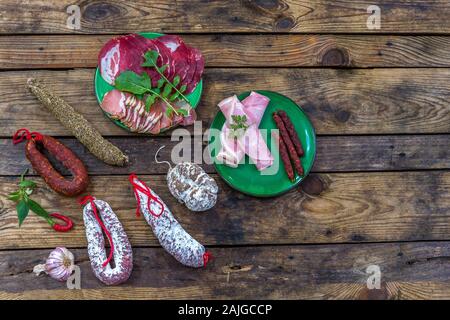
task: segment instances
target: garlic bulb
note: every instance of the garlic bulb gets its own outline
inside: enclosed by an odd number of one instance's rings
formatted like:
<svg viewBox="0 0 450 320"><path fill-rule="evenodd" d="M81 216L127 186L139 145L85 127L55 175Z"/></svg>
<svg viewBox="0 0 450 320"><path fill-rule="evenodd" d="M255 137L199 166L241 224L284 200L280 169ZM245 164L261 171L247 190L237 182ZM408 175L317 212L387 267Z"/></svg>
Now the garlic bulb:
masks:
<svg viewBox="0 0 450 320"><path fill-rule="evenodd" d="M47 259L45 264L36 265L33 269L33 272L37 275L43 272L47 273L51 277L59 281L65 281L69 278L72 273L74 269L74 256L69 250L64 247L57 247L52 251Z"/></svg>

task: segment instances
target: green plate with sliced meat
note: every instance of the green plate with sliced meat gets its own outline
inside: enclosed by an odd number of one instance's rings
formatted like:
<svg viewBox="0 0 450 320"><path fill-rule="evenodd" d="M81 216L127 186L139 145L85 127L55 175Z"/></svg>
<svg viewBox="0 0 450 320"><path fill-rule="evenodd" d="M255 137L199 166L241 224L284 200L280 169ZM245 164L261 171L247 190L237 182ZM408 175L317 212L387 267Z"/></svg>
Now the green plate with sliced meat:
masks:
<svg viewBox="0 0 450 320"><path fill-rule="evenodd" d="M256 90L256 92L269 98L270 102L265 111L258 129L268 129L268 134L264 138L270 151L274 159L273 165L261 171L258 171L255 164L251 163L249 158L246 154L243 161L235 168L229 166L219 162L216 158L216 156L221 147L221 143L220 138L210 133L209 140L209 151L211 158L218 173L226 183L236 190L249 195L259 197L270 197L282 194L299 185L304 178L309 174L314 163L316 151L316 138L314 128L308 117L301 107L289 98L281 94L275 92L262 90ZM301 162L304 170L303 176L296 175L293 182L290 181L285 171L284 165L280 158L278 148L274 143L272 146L272 137L270 133L272 129L277 129L276 125L272 117L273 111L284 110L291 120L295 128L304 150L304 154L301 158ZM220 110L212 121L211 129L221 130L225 122L225 117ZM238 95L238 99L241 101L248 96L251 92L245 92Z"/></svg>

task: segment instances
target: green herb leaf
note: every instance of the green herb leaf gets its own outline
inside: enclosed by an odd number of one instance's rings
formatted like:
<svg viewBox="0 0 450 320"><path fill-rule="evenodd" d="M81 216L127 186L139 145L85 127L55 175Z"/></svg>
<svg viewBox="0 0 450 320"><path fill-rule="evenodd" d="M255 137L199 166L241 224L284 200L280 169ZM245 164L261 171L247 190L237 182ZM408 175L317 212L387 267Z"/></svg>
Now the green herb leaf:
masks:
<svg viewBox="0 0 450 320"><path fill-rule="evenodd" d="M24 180L20 182L19 185L20 188L34 188L36 187L36 183L30 180Z"/></svg>
<svg viewBox="0 0 450 320"><path fill-rule="evenodd" d="M178 98L179 94L180 93L176 92L174 94L170 96L169 100L172 102L176 100Z"/></svg>
<svg viewBox="0 0 450 320"><path fill-rule="evenodd" d="M158 89L162 88L165 82L164 78L160 78L157 82L157 87Z"/></svg>
<svg viewBox="0 0 450 320"><path fill-rule="evenodd" d="M173 108L167 108L165 113L167 117L171 118L170 117L172 116L173 112Z"/></svg>
<svg viewBox="0 0 450 320"><path fill-rule="evenodd" d="M172 82L173 86L176 86L174 87L178 86L178 83L179 85L181 79L179 75L176 75L173 80Z"/></svg>
<svg viewBox="0 0 450 320"><path fill-rule="evenodd" d="M170 84L166 83L166 85L165 85L161 95L165 98L167 98L170 94L172 92L172 88Z"/></svg>
<svg viewBox="0 0 450 320"><path fill-rule="evenodd" d="M29 199L26 202L29 208L30 209L39 216L40 216L47 219L51 219L50 215L49 214L45 209L41 207L42 206L33 200Z"/></svg>
<svg viewBox="0 0 450 320"><path fill-rule="evenodd" d="M151 80L148 74L144 72L140 75L132 71L124 71L116 78L115 83L115 88L121 91L129 92L135 94L142 94L148 91L151 87Z"/></svg>
<svg viewBox="0 0 450 320"><path fill-rule="evenodd" d="M159 68L159 72L161 73L165 73L163 72L167 69L168 65L169 64L166 64L162 66Z"/></svg>
<svg viewBox="0 0 450 320"><path fill-rule="evenodd" d="M29 210L30 209L25 200L22 200L17 203L16 208L19 222L19 226L21 226L26 217L28 216Z"/></svg>
<svg viewBox="0 0 450 320"><path fill-rule="evenodd" d="M148 95L145 102L145 109L148 113L150 110L150 108L154 103L157 97L157 95L155 95L151 94L153 95Z"/></svg>
<svg viewBox="0 0 450 320"><path fill-rule="evenodd" d="M19 191L15 191L17 192L12 192L8 195L8 199L13 201L17 201L21 199L21 192Z"/></svg>
<svg viewBox="0 0 450 320"><path fill-rule="evenodd" d="M144 63L140 66L147 67L152 67L156 66L156 62L158 58L159 54L157 51L153 50L148 50L144 55L145 60Z"/></svg>
<svg viewBox="0 0 450 320"><path fill-rule="evenodd" d="M229 134L233 137L239 137L243 135L248 127L247 123L247 119L246 115L232 115L231 118L232 116L233 123L230 124L230 128L233 130Z"/></svg>
<svg viewBox="0 0 450 320"><path fill-rule="evenodd" d="M186 91L187 87L187 85L185 84L181 86L179 90L182 94L183 93Z"/></svg>
<svg viewBox="0 0 450 320"><path fill-rule="evenodd" d="M184 116L188 116L189 115L189 111L185 109L179 109L176 111Z"/></svg>

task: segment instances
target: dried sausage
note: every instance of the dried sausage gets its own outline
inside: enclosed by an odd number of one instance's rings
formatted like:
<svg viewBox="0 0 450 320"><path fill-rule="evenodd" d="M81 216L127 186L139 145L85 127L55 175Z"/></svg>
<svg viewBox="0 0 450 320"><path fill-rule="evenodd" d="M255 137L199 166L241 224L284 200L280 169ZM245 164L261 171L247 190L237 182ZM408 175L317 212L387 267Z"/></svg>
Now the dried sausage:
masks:
<svg viewBox="0 0 450 320"><path fill-rule="evenodd" d="M278 114L282 120L288 132L292 142L299 157L301 157L304 155L304 151L295 129L290 119L287 114L284 110L280 110L279 109Z"/></svg>
<svg viewBox="0 0 450 320"><path fill-rule="evenodd" d="M293 163L295 169L299 175L303 175L303 168L301 162L297 153L294 147L287 130L282 120L279 115L275 112L273 114L273 118L276 123L278 129L279 129L281 137L286 146L289 156L291 159Z"/></svg>
<svg viewBox="0 0 450 320"><path fill-rule="evenodd" d="M133 258L131 245L120 221L112 210L108 203L102 200L98 200L91 196L86 196L80 202L80 204L86 204L83 210L83 219L85 224L87 243L88 241L88 253L93 271L97 278L104 283L108 285L117 285L127 280L131 274L133 266ZM107 259L103 231L107 237L111 247L109 256ZM114 269L109 263L114 257Z"/></svg>
<svg viewBox="0 0 450 320"><path fill-rule="evenodd" d="M173 216L171 212L158 195L151 190L144 182L137 178L136 174L131 174L129 180L132 185L135 196L138 203L138 207L136 213L139 217L139 211L142 212L147 222L151 227L155 235L158 239L163 248L182 264L191 267L198 268L206 265L211 256L200 243L187 233L179 223Z"/></svg>
<svg viewBox="0 0 450 320"><path fill-rule="evenodd" d="M16 132L13 138L14 145L26 139L27 141L25 148L26 156L32 165L33 169L39 174L52 189L59 193L69 196L73 196L81 193L87 188L89 181L87 170L82 161L67 147L55 138L35 132L30 133L27 129L21 129ZM73 179L68 179L64 177L55 169L47 158L38 148L38 144L43 146L46 150L66 167L73 175Z"/></svg>

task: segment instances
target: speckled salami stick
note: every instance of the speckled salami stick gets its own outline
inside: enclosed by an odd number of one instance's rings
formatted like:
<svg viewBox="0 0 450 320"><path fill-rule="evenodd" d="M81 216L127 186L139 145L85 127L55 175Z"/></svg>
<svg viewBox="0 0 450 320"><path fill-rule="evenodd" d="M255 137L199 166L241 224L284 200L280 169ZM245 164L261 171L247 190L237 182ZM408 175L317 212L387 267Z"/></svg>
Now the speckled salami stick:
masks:
<svg viewBox="0 0 450 320"><path fill-rule="evenodd" d="M132 248L122 225L108 203L101 200L97 200L91 196L87 196L81 199L80 204L86 204L83 210L83 215L86 231L86 236L88 244L88 252L92 268L97 278L104 283L108 285L117 285L127 280L131 274L133 266ZM105 243L103 231L110 242L110 254L107 259L106 254ZM114 257L115 268L111 268L110 261Z"/></svg>
<svg viewBox="0 0 450 320"><path fill-rule="evenodd" d="M129 178L131 184L138 204L136 215L139 216L139 212L142 212L147 222L151 227L155 235L164 249L168 252L177 260L184 265L196 268L205 266L211 257L210 253L206 251L203 245L202 245L186 232L176 219L173 216L171 212L158 195L151 190L144 182L137 178L136 174L131 174Z"/></svg>

